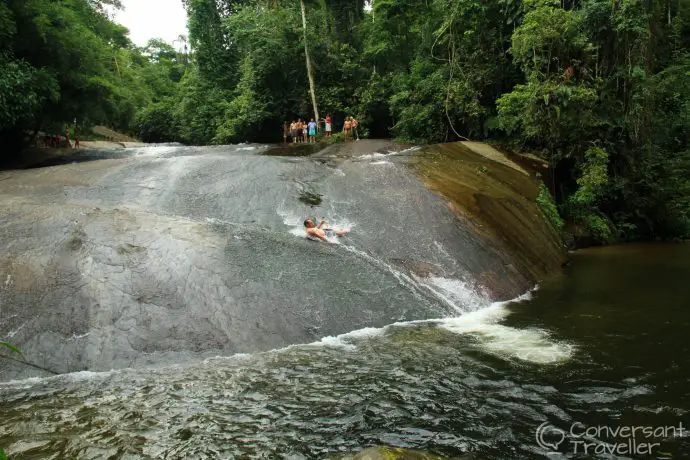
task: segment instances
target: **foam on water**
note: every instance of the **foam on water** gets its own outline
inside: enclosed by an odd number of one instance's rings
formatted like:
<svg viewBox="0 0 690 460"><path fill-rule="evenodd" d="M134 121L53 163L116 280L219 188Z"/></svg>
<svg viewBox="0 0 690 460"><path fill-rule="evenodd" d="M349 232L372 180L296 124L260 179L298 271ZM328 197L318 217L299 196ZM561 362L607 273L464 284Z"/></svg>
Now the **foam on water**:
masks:
<svg viewBox="0 0 690 460"><path fill-rule="evenodd" d="M376 152L370 154L366 154L356 157L361 160L365 160L378 159L396 155L399 155L412 153L422 148L418 146L414 146L399 151L395 151L391 150L387 151L386 153Z"/></svg>
<svg viewBox="0 0 690 460"><path fill-rule="evenodd" d="M485 351L499 357L506 359L516 358L525 361L540 364L548 364L564 362L570 358L574 351L574 347L568 343L552 339L547 331L535 328L520 329L498 324L511 314L508 305L531 299L531 292L511 301L493 303L488 307L454 318L445 319L440 322L439 326L457 334L470 334L477 338L479 347Z"/></svg>
<svg viewBox="0 0 690 460"><path fill-rule="evenodd" d="M320 341L309 344L306 346L319 346L340 347L351 350L356 349L356 342L366 340L378 336L383 335L390 326L387 326L382 328L364 328L336 336L330 336L322 338Z"/></svg>
<svg viewBox="0 0 690 460"><path fill-rule="evenodd" d="M567 361L573 354L574 348L571 344L555 340L545 330L533 328L521 329L505 326L500 323L510 315L509 305L531 299L531 292L510 301L493 303L457 317L438 320L426 320L399 322L380 328L366 328L335 336L325 337L318 341L305 346L312 346L340 347L350 351L356 350L358 343L379 336L385 336L392 328L397 328L424 325L439 327L459 335L469 335L476 339L475 345L483 351L503 359L516 359L537 364L555 364ZM435 279L434 283L443 285L446 290L452 287L456 292L443 301L463 299L472 301L466 308L478 305L477 300L482 298L463 281L447 279ZM294 345L288 348L300 347L302 345Z"/></svg>
<svg viewBox="0 0 690 460"><path fill-rule="evenodd" d="M519 329L498 325L488 325L479 332L482 346L485 350L499 357L513 357L523 361L541 364L550 364L566 362L573 354L573 345L553 340L547 331L539 329Z"/></svg>
<svg viewBox="0 0 690 460"><path fill-rule="evenodd" d="M547 331L540 329L520 329L499 324L510 315L509 305L532 299L532 291L515 299L504 302L491 302L487 293L466 280L438 277L422 279L408 276L385 263L380 263L391 271L405 287L416 290L424 288L439 300L452 307L460 316L438 320L419 321L396 323L390 326L401 326L424 323L431 323L457 334L469 334L478 339L477 344L482 350L505 359L518 359L539 364L549 364L567 361L573 354L574 348L571 344L554 340ZM345 345L352 346L351 339L357 336L355 332L332 338L322 344L339 344L344 341ZM372 257L365 253L346 246L346 248L367 257ZM384 333L386 328L381 328L378 333ZM371 329L366 334L371 335Z"/></svg>
<svg viewBox="0 0 690 460"><path fill-rule="evenodd" d="M470 335L476 339L475 345L483 351L503 359L511 360L515 359L536 364L556 364L566 362L576 350L574 346L566 342L554 340L547 331L535 328L521 329L505 326L500 323L510 315L509 305L531 299L533 293L529 292L513 300L494 303L452 318L398 322L379 328L363 328L335 336L328 336L312 343L291 345L278 349L271 350L263 353L283 353L306 347L334 347L355 352L359 343L378 337L384 336L393 329L420 326L438 327L460 335ZM91 380L108 377L116 373L136 371L130 368L99 372L83 371L42 378L38 377L4 382L0 382L0 388L24 389L51 380L61 380L72 382ZM469 300L464 308L468 309L478 305L478 300L483 298L464 281L441 278L429 279L432 284L443 286L444 290L454 289L453 294L441 300L445 302ZM219 360L251 360L254 354L238 353L230 356L219 356L203 359L203 363ZM400 282L410 288L419 289L419 282L398 271ZM460 305L456 304L458 311L464 310ZM162 369L170 369L176 366L167 366ZM351 250L347 245L341 247Z"/></svg>
<svg viewBox="0 0 690 460"><path fill-rule="evenodd" d="M376 161L369 164L373 165L393 165L393 163L389 161L385 160L380 160L382 161Z"/></svg>
<svg viewBox="0 0 690 460"><path fill-rule="evenodd" d="M377 152L370 154L361 155L356 158L358 158L362 160L368 160L376 158L381 158L393 154L391 153L385 154Z"/></svg>
<svg viewBox="0 0 690 460"><path fill-rule="evenodd" d="M402 154L411 153L419 150L422 148L419 146L414 146L409 148L408 148L398 152L398 154Z"/></svg>
<svg viewBox="0 0 690 460"><path fill-rule="evenodd" d="M180 145L160 144L161 145L156 145L137 147L126 150L132 151L132 156L141 157L154 157L163 158L170 154L179 152Z"/></svg>
<svg viewBox="0 0 690 460"><path fill-rule="evenodd" d="M533 293L529 292L511 301L491 303L488 294L481 289L464 280L435 277L426 280L426 285L438 298L451 305L459 312L464 313L457 317L441 320L439 326L454 333L472 335L478 339L477 345L485 351L500 357L509 359L514 358L539 364L546 364L564 362L572 356L573 350L572 345L552 339L547 331L539 329L519 329L500 324L510 313L509 305L531 299Z"/></svg>
<svg viewBox="0 0 690 460"><path fill-rule="evenodd" d="M284 206L279 206L276 211L278 215L282 218L283 222L286 226L293 227L301 225L300 219L302 219L296 212L289 210L285 209Z"/></svg>
<svg viewBox="0 0 690 460"><path fill-rule="evenodd" d="M91 381L100 378L104 378L114 374L124 372L133 369L126 368L122 369L112 370L99 372L85 371L81 371L64 374L55 375L48 377L31 377L20 380L12 380L0 382L0 388L27 389L39 384L51 381L76 382L83 381Z"/></svg>
<svg viewBox="0 0 690 460"><path fill-rule="evenodd" d="M464 313L478 310L486 307L491 304L488 294L482 289L477 287L473 287L470 282L458 279L438 277L431 277L423 281L425 286L437 297L453 307L460 313Z"/></svg>

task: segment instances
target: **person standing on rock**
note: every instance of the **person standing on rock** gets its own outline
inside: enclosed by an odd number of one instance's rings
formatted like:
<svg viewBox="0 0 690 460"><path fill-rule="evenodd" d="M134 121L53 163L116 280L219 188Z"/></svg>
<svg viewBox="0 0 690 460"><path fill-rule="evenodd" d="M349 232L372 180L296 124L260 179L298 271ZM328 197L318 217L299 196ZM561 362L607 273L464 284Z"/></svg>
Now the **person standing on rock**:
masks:
<svg viewBox="0 0 690 460"><path fill-rule="evenodd" d="M297 133L296 125L296 121L293 121L290 125L290 130L292 141L293 144L297 143L297 138L296 131Z"/></svg>
<svg viewBox="0 0 690 460"><path fill-rule="evenodd" d="M345 137L345 141L348 141L350 137L351 133L352 125L349 117L346 117L345 120L343 130Z"/></svg>
<svg viewBox="0 0 690 460"><path fill-rule="evenodd" d="M329 113L326 117L325 120L325 125L326 137L331 137L332 131L332 119Z"/></svg>
<svg viewBox="0 0 690 460"><path fill-rule="evenodd" d="M312 118L308 125L308 129L309 141L310 143L315 144L316 131L317 125L314 120L313 118Z"/></svg>
<svg viewBox="0 0 690 460"><path fill-rule="evenodd" d="M358 141L359 141L358 128L359 122L354 117L350 117L351 127L352 133L352 137Z"/></svg>
<svg viewBox="0 0 690 460"><path fill-rule="evenodd" d="M65 132L66 148L70 148L72 147L71 145L69 133L69 126L67 123L65 126Z"/></svg>
<svg viewBox="0 0 690 460"><path fill-rule="evenodd" d="M287 140L290 133L290 126L288 122L286 120L283 125L283 133L284 143L287 144L288 140Z"/></svg>

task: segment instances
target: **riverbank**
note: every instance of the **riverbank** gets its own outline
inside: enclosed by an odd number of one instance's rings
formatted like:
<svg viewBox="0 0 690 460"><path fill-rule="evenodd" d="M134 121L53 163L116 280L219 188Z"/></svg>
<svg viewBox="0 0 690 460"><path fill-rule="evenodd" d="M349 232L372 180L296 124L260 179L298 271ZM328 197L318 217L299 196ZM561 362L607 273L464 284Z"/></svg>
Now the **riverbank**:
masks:
<svg viewBox="0 0 690 460"><path fill-rule="evenodd" d="M4 158L0 164L0 170L25 169L69 163L71 158L77 155L84 155L85 151L94 150L113 150L122 151L128 149L146 147L151 145L139 142L94 141L80 141L80 148L46 148L34 147L24 150L21 154L12 157Z"/></svg>

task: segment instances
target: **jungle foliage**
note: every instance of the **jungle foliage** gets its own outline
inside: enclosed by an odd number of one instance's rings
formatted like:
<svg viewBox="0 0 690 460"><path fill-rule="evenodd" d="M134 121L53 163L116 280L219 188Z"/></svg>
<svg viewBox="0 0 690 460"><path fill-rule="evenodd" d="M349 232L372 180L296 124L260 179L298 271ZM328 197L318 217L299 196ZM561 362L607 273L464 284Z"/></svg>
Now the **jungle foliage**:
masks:
<svg viewBox="0 0 690 460"><path fill-rule="evenodd" d="M100 123L125 132L133 131L137 112L174 95L188 63L171 45L154 39L145 48L137 48L129 39L127 29L111 20L108 9L121 7L119 0L6 0L0 3L0 134L3 140L3 154L13 154L32 142L38 130L53 134L64 134L66 123L72 124L75 118L83 128Z"/></svg>
<svg viewBox="0 0 690 460"><path fill-rule="evenodd" d="M466 139L499 141L515 150L533 152L547 161L553 174L547 186L567 224L565 229L602 243L622 240L690 237L690 0L374 0L365 5L364 0L182 0L188 12L190 56L156 40L143 50L129 43L126 30L108 20L102 4L87 0L11 0L0 4L0 124L4 134L22 135L51 123L61 123L75 116L135 133L147 141L181 141L192 145L281 140L283 121L315 116L306 61L310 64L316 103L322 117L330 112L338 129L347 114L358 117L367 136L396 138L413 142L442 142Z"/></svg>

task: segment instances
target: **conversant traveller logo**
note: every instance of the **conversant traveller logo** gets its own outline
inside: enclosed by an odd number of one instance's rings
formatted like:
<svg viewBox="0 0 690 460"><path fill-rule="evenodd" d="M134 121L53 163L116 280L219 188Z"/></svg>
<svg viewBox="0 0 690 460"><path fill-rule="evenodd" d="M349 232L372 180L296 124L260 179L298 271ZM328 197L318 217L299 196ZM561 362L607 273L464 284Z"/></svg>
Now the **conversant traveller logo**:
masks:
<svg viewBox="0 0 690 460"><path fill-rule="evenodd" d="M681 422L676 426L608 426L604 425L596 426L587 426L579 422L573 423L567 431L553 425L548 422L544 422L536 429L535 438L538 446L550 452L561 451L577 454L594 455L598 454L619 455L624 456L633 455L637 456L650 455L661 445L661 441L673 438L683 438L689 434Z"/></svg>

